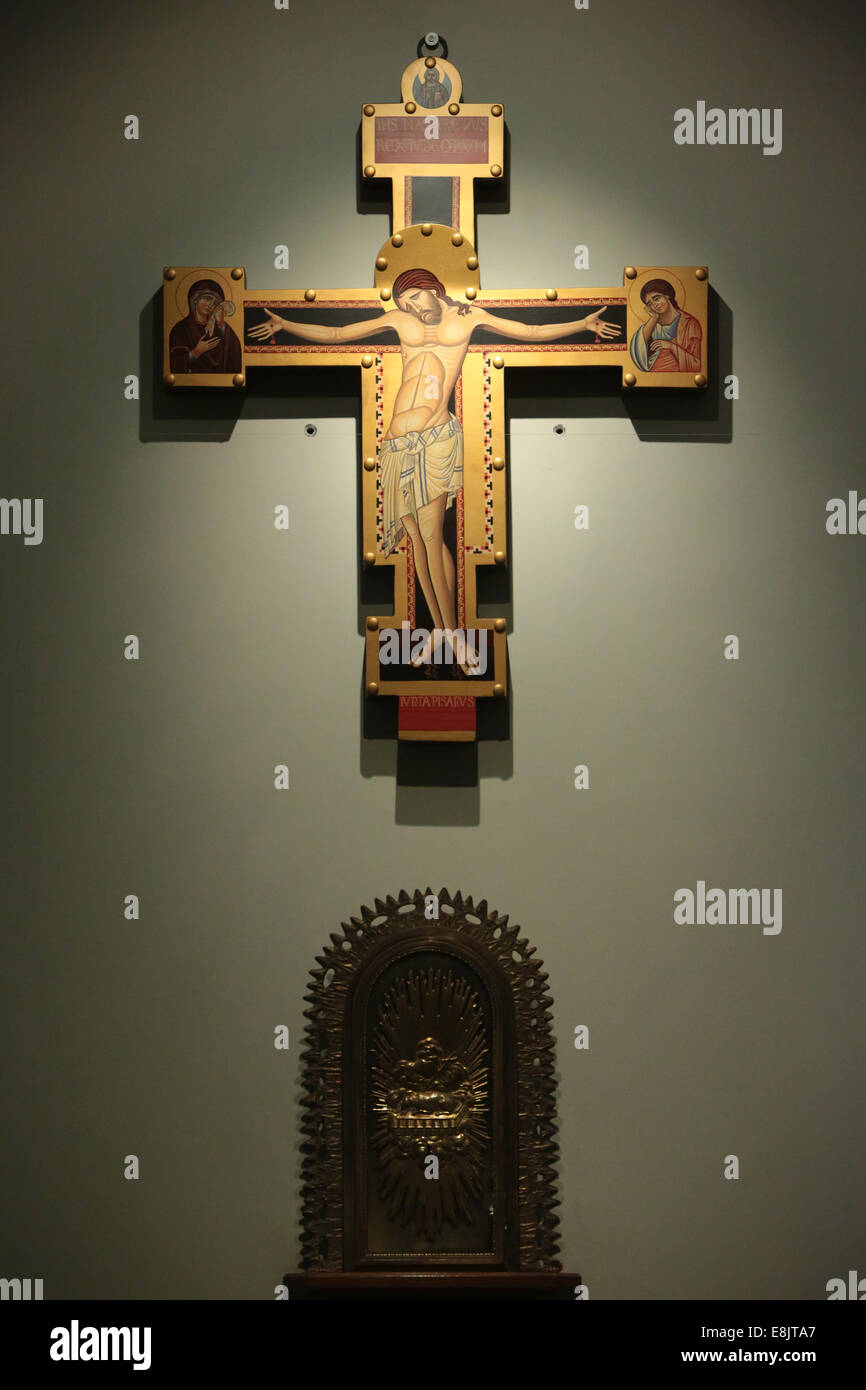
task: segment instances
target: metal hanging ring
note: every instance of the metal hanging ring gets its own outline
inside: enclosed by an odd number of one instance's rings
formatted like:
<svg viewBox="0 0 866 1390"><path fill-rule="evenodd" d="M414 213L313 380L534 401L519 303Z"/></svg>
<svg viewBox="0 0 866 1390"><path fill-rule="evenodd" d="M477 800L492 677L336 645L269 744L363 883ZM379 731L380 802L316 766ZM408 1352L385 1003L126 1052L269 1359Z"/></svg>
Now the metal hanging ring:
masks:
<svg viewBox="0 0 866 1390"><path fill-rule="evenodd" d="M441 35L437 34L433 31L431 31L420 39L417 46L417 57L428 56L437 56L447 60L448 54L448 48L447 43ZM434 54L431 51L437 48L441 49L441 52ZM426 49L426 53L422 53L422 49ZM430 40L435 40L435 42L430 42Z"/></svg>

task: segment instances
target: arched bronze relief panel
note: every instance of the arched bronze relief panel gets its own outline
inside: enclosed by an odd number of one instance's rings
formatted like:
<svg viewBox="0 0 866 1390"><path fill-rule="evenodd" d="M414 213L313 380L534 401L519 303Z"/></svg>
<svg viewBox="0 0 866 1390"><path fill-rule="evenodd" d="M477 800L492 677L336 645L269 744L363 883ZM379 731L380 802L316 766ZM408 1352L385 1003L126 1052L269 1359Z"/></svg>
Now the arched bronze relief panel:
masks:
<svg viewBox="0 0 866 1390"><path fill-rule="evenodd" d="M447 916L434 927L401 924L372 950L351 991L344 1042L344 1126L353 1160L346 1170L347 1262L354 1268L438 1264L507 1265L508 1254L516 1261L517 1207L516 1156L517 1142L513 1007L507 980L486 953L449 923Z"/></svg>
<svg viewBox="0 0 866 1390"><path fill-rule="evenodd" d="M516 925L468 899L418 890L362 909L318 959L310 990L304 1056L304 1133L303 1266L311 1271L433 1267L556 1270L554 1062L547 977Z"/></svg>
<svg viewBox="0 0 866 1390"><path fill-rule="evenodd" d="M364 1107L369 1246L379 1254L395 1244L387 1228L405 1233L397 1243L419 1250L477 1245L481 1252L491 1249L490 1220L494 1212L490 1023L481 987L433 951L425 959L414 955L401 963L387 990L377 981L379 1000L370 999L367 1014L368 1052L363 1069L367 1102ZM372 1236L370 1207L376 1204L384 1231Z"/></svg>

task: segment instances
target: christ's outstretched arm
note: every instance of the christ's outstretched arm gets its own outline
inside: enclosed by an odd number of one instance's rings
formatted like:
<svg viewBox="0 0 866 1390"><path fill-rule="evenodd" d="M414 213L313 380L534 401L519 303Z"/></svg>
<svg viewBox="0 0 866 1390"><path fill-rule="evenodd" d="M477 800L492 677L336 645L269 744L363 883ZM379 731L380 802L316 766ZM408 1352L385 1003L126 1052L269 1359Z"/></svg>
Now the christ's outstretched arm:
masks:
<svg viewBox="0 0 866 1390"><path fill-rule="evenodd" d="M269 321L248 330L248 338L263 340L270 338L280 331L286 331L307 341L320 343L353 342L376 334L386 329L396 329L395 318L402 312L398 310L384 311L377 317L342 326L326 325L286 319L266 309Z"/></svg>
<svg viewBox="0 0 866 1390"><path fill-rule="evenodd" d="M491 314L482 309L475 310L473 314L473 326L486 326L505 336L525 342L548 342L580 332L591 332L606 340L621 335L621 328L602 320L601 315L605 312L604 308L579 320L540 325L523 323Z"/></svg>

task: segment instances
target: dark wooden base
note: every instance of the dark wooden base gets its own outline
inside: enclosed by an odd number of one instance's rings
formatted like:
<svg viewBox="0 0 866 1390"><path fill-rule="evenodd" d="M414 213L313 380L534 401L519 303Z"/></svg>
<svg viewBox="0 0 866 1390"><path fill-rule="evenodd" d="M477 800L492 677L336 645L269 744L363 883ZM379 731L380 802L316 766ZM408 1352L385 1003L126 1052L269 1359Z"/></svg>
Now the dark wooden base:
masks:
<svg viewBox="0 0 866 1390"><path fill-rule="evenodd" d="M284 1281L292 1299L413 1300L573 1300L575 1286L581 1283L580 1274L556 1271L551 1272L422 1270L418 1271L337 1271L324 1273L306 1272L285 1274Z"/></svg>

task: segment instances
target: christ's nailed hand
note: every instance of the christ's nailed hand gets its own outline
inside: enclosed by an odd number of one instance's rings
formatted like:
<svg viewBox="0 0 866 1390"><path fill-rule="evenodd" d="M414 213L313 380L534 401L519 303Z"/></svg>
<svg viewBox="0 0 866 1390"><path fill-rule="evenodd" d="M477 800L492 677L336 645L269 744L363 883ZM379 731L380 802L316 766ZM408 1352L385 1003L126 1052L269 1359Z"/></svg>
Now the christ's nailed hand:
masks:
<svg viewBox="0 0 866 1390"><path fill-rule="evenodd" d="M595 313L587 316L585 320L586 330L592 332L605 339L613 338L620 335L621 331L620 327L601 320L601 316L605 311L605 306Z"/></svg>
<svg viewBox="0 0 866 1390"><path fill-rule="evenodd" d="M271 338L274 334L287 326L282 318L270 311L265 310L268 317L268 322L252 327L248 332L249 338L262 339Z"/></svg>

